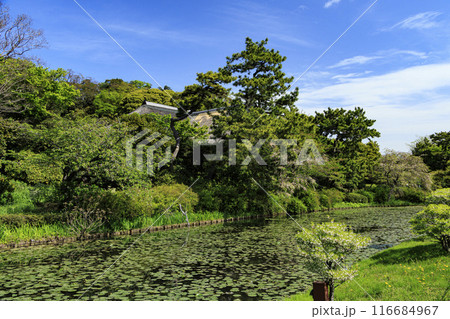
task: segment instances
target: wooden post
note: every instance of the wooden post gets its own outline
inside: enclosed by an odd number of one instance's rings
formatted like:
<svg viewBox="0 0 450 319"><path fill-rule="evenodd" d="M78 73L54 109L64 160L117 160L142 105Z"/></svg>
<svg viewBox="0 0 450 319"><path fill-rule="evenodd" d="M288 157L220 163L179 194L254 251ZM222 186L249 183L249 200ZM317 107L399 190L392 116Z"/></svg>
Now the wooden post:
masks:
<svg viewBox="0 0 450 319"><path fill-rule="evenodd" d="M314 282L313 283L313 297L314 301L329 301L328 291L328 287L326 283L322 281L316 281Z"/></svg>

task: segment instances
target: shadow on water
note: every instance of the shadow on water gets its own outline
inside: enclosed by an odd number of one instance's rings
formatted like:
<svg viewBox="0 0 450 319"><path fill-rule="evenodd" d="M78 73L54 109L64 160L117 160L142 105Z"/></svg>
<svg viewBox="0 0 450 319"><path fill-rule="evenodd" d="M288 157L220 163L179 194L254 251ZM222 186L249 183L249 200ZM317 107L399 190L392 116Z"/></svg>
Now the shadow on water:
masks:
<svg viewBox="0 0 450 319"><path fill-rule="evenodd" d="M0 252L0 300L75 300L79 298L89 300L278 300L310 288L314 275L306 270L296 248L295 234L301 229L289 218L278 217L262 220L244 221L145 234L102 278L98 279L101 274L112 265L137 237L131 236L54 246L25 248ZM317 222L330 220L343 221L359 232L372 238L372 244L358 253L354 258L361 259L372 255L380 250L412 237L407 222L419 209L408 208L396 209L381 208L350 211L318 213L294 217L300 225L309 225L311 221Z"/></svg>

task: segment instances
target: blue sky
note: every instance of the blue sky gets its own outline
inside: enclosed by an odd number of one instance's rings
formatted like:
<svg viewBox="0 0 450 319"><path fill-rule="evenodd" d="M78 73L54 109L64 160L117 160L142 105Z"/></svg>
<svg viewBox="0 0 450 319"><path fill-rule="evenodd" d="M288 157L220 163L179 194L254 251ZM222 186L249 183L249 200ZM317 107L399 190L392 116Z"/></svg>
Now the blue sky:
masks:
<svg viewBox="0 0 450 319"><path fill-rule="evenodd" d="M383 135L378 141L381 147L405 151L409 149L407 144L422 136L438 131L449 130L450 112L450 0L380 0L309 69L312 64L375 0L207 1L77 0L143 67L161 86L167 85L178 91L195 81L196 73L214 70L224 65L226 56L243 49L245 37L250 36L254 41L269 38L269 46L278 50L287 57L283 71L299 80L294 84L300 88L299 109L308 114L330 107L363 107L370 118L377 119L375 126ZM33 52L51 68L60 67L73 70L98 81L113 78L146 81L157 87L156 83L101 30L73 0L5 0L14 14L25 13L33 18L35 27L43 29L49 44L48 49Z"/></svg>

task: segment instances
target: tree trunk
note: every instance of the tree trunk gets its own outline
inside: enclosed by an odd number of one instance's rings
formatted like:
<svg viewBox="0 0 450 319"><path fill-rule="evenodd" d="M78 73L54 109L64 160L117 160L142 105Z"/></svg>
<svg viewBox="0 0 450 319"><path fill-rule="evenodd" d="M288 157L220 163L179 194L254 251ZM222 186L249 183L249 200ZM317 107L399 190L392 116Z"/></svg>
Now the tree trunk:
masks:
<svg viewBox="0 0 450 319"><path fill-rule="evenodd" d="M442 235L439 239L439 240L441 243L442 247L446 252L450 252L450 236L448 235Z"/></svg>
<svg viewBox="0 0 450 319"><path fill-rule="evenodd" d="M329 298L330 301L334 301L334 289L335 289L333 280L331 280L329 284L330 291Z"/></svg>
<svg viewBox="0 0 450 319"><path fill-rule="evenodd" d="M392 195L393 197L395 191L395 187L392 187L389 193L388 202L390 202L392 198Z"/></svg>

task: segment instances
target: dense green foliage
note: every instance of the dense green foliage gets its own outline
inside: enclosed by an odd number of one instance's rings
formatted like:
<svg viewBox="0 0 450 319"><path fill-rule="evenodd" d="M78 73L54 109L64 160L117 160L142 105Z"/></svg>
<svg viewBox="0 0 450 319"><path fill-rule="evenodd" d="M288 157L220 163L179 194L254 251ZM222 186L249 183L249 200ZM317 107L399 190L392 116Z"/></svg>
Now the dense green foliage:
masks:
<svg viewBox="0 0 450 319"><path fill-rule="evenodd" d="M267 47L268 39L256 43L247 37L243 51L231 55L217 70L197 74L197 83L186 87L183 92L175 92L168 88L153 88L147 82L112 79L99 83L71 71L49 69L28 61L11 58L0 61L0 83L12 83L1 88L5 91L0 100L0 185L1 213L37 216L56 216L52 220L63 223L69 207L75 207L76 201L90 193L89 203L102 210L102 227L106 229L143 225L173 204L176 210L180 202L190 214L222 214L226 217L250 214L303 213L338 207L366 206L371 204L421 202L429 185L426 171L411 165L409 173L392 182L383 171L383 161L377 143L372 140L381 134L373 128L374 120L367 118L362 107L351 110L331 108L311 116L301 113L295 106L299 89L289 90L293 79L283 72L282 65L286 58L276 51ZM136 154L132 154L132 167L126 163L126 141L143 130L169 137L167 145L173 148L175 141L168 116L128 114L147 101L180 107L179 115L194 111L217 108L221 114L212 116L213 123L209 130L189 120L174 123L180 139L180 150L173 162L155 170L153 174L137 169ZM222 139L224 151L222 161L206 161L203 155L214 154L215 146L201 146L201 164L193 165L193 139L207 138L209 134ZM35 224L33 217L5 217L9 224ZM153 155L158 160L163 159L164 148L158 148ZM181 193L194 183L192 188L179 198L170 194ZM78 207L74 211L82 215L91 210ZM311 146L321 154L321 162L311 150ZM140 151L148 152L150 143ZM302 153L308 160L298 160ZM417 183L403 183L406 178ZM255 152L252 144L261 147ZM18 200L17 193L27 200Z"/></svg>
<svg viewBox="0 0 450 319"><path fill-rule="evenodd" d="M439 132L433 134L428 137L423 137L414 142L411 147L412 154L416 156L420 156L433 173L433 179L435 183L435 188L450 187L450 132Z"/></svg>
<svg viewBox="0 0 450 319"><path fill-rule="evenodd" d="M426 203L429 204L441 204L450 205L450 188L447 188L443 189L438 189L434 191L428 196L426 198Z"/></svg>

